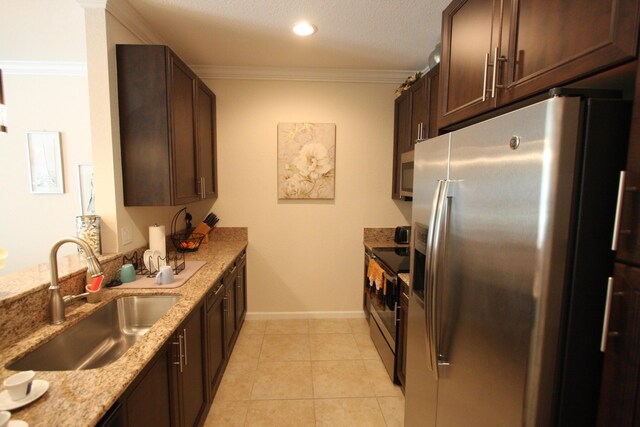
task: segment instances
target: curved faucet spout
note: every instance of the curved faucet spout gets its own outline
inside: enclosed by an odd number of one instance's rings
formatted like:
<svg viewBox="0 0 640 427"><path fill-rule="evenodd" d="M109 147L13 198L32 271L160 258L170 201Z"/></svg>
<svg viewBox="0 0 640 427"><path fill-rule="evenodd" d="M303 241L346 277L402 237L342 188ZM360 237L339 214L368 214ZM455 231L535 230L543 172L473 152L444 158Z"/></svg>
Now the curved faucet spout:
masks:
<svg viewBox="0 0 640 427"><path fill-rule="evenodd" d="M59 324L65 322L65 300L62 298L58 281L57 252L64 243L74 243L81 247L85 251L88 271L92 277L103 275L102 268L93 251L86 241L75 237L68 237L60 240L53 245L50 252L50 263L51 281L49 289L50 291L50 318L52 324ZM69 302L76 299L68 299Z"/></svg>

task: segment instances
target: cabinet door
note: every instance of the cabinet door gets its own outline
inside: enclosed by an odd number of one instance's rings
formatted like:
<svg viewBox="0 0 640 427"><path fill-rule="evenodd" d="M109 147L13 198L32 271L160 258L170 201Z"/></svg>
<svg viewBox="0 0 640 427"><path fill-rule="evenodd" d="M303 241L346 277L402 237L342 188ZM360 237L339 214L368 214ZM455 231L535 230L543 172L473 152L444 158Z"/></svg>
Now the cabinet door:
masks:
<svg viewBox="0 0 640 427"><path fill-rule="evenodd" d="M410 139L411 147L415 145L416 141L426 139L427 135L429 116L429 98L429 85L425 75L410 87L409 91L411 92L411 126L410 131L411 135Z"/></svg>
<svg viewBox="0 0 640 427"><path fill-rule="evenodd" d="M225 337L224 320L225 314L223 301L224 293L224 287L221 283L213 292L212 298L214 299L213 305L210 306L207 312L208 375L209 399L212 402L221 379L225 360Z"/></svg>
<svg viewBox="0 0 640 427"><path fill-rule="evenodd" d="M411 95L410 91L406 91L395 100L394 106L394 139L393 162L392 199L400 199L400 169L401 155L406 152L412 150L413 145L411 139Z"/></svg>
<svg viewBox="0 0 640 427"><path fill-rule="evenodd" d="M225 334L227 354L231 352L236 336L235 311L235 274L232 278L230 274L225 282L226 294L224 299L225 309Z"/></svg>
<svg viewBox="0 0 640 427"><path fill-rule="evenodd" d="M201 419L205 414L208 403L206 396L205 357L204 335L205 309L203 303L189 316L177 332L183 334L184 349L183 369L181 381L182 385L181 391L182 421L182 426L193 426L198 425Z"/></svg>
<svg viewBox="0 0 640 427"><path fill-rule="evenodd" d="M638 37L638 0L593 0L586 2L579 0L552 1L546 0L512 0L513 14L508 49L505 45L501 50L503 55L507 56L507 88L500 96L500 102L505 103L570 81L612 65L635 57Z"/></svg>
<svg viewBox="0 0 640 427"><path fill-rule="evenodd" d="M195 87L196 77L186 65L178 58L170 53L169 63L170 71L170 104L172 144L173 189L174 205L192 202L199 199L198 155L194 129L195 129Z"/></svg>
<svg viewBox="0 0 640 427"><path fill-rule="evenodd" d="M640 266L640 66L636 73L636 84L630 132L626 171L626 175L621 215L620 228L617 245L617 259L624 262Z"/></svg>
<svg viewBox="0 0 640 427"><path fill-rule="evenodd" d="M455 0L443 11L442 44L442 59L440 72L439 111L439 124L441 128L489 110L496 106L496 98L489 93L487 86L492 74L489 64L493 61L493 49L498 44L501 17L500 0Z"/></svg>
<svg viewBox="0 0 640 427"><path fill-rule="evenodd" d="M404 296L408 294L408 287L401 283L401 289L402 289L400 297L399 314L400 315L398 328L396 356L396 370L398 378L403 387L406 385L406 346L408 318L408 298Z"/></svg>
<svg viewBox="0 0 640 427"><path fill-rule="evenodd" d="M126 399L126 409L127 427L141 426L167 427L176 426L172 421L173 417L171 400L176 397L172 390L171 373L172 369L169 344L161 350L144 375Z"/></svg>
<svg viewBox="0 0 640 427"><path fill-rule="evenodd" d="M428 115L428 123L425 130L425 138L432 138L438 136L439 132L438 131L439 127L438 122L438 106L440 65L438 64L428 72L425 78L427 85Z"/></svg>
<svg viewBox="0 0 640 427"><path fill-rule="evenodd" d="M213 198L217 196L216 141L216 102L215 95L206 86L202 81L198 80L197 87L197 138L199 157L199 176L203 181L204 189L200 188L204 198Z"/></svg>
<svg viewBox="0 0 640 427"><path fill-rule="evenodd" d="M639 386L640 346L640 269L622 264L616 264L614 274L613 293L611 297L609 324L604 361L598 418L598 425L604 427L609 426L628 427L640 425L640 414L636 414L636 401L640 397L638 393Z"/></svg>
<svg viewBox="0 0 640 427"><path fill-rule="evenodd" d="M246 303L246 265L245 256L243 253L242 258L243 258L239 263L237 276L236 281L235 310L236 328L240 329L245 317L247 304Z"/></svg>

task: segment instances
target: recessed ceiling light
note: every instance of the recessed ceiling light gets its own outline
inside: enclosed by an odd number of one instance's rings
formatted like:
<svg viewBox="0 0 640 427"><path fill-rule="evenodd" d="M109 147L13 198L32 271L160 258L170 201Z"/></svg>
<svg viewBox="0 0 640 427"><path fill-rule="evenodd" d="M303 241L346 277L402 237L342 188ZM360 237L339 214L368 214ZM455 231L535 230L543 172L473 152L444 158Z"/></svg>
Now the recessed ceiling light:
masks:
<svg viewBox="0 0 640 427"><path fill-rule="evenodd" d="M300 36L308 36L313 34L317 31L317 27L307 22L302 21L302 22L297 23L294 25L292 29L294 33Z"/></svg>

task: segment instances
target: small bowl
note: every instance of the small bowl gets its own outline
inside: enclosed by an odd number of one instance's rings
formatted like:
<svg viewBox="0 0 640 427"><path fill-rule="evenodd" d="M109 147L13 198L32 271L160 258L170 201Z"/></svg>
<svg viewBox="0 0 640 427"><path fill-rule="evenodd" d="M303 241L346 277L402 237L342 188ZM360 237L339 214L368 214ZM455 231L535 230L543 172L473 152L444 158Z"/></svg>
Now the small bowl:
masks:
<svg viewBox="0 0 640 427"><path fill-rule="evenodd" d="M8 392L11 399L15 401L21 400L26 397L29 393L31 389L31 385L33 380L35 376L35 372L32 370L17 373L5 379L3 383Z"/></svg>

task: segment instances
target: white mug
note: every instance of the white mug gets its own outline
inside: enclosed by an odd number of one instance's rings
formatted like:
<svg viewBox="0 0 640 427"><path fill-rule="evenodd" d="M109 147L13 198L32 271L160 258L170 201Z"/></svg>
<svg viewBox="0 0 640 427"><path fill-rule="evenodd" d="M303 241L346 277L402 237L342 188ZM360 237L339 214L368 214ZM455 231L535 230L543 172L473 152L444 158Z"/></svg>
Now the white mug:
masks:
<svg viewBox="0 0 640 427"><path fill-rule="evenodd" d="M173 283L174 279L174 275L173 270L170 266L165 266L167 265L160 267L160 270L156 276L156 283L162 285L167 285Z"/></svg>
<svg viewBox="0 0 640 427"><path fill-rule="evenodd" d="M31 387L32 382L35 375L35 371L29 370L31 371L25 371L15 374L4 380L4 385L8 392L11 399L15 401L20 400L24 398L29 394Z"/></svg>

